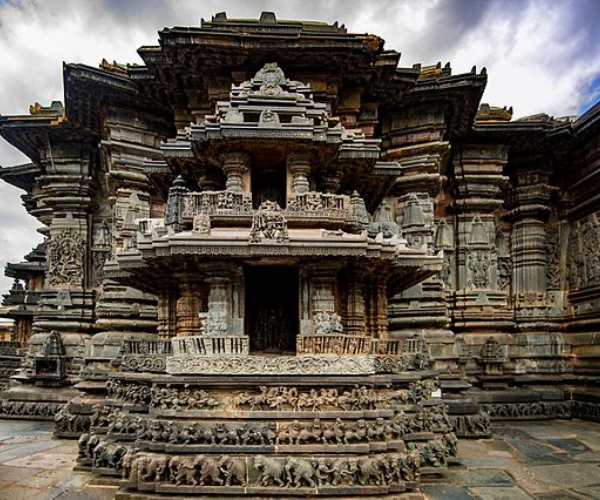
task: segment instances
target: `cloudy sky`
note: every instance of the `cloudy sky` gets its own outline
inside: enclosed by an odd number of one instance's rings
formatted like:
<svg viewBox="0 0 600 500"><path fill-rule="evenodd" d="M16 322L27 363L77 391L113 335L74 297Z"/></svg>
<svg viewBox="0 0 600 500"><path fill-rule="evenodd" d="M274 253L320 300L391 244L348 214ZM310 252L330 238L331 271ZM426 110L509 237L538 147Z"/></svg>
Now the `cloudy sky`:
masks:
<svg viewBox="0 0 600 500"><path fill-rule="evenodd" d="M104 58L120 62L141 63L135 49L142 45L156 44L158 30L166 26L194 26L218 12L226 11L229 18L257 18L261 11L274 11L279 19L302 19L344 23L351 32L378 34L386 40L386 47L402 53L401 66L451 62L454 73L469 72L472 66L487 67L489 79L483 102L514 107L515 117L544 112L556 116L580 114L598 100L600 93L600 0L48 0L0 0L0 115L24 114L35 100L47 106L52 100L62 100L62 62L79 62L95 66ZM19 190L0 182L0 266L17 261L42 239L35 230L40 225L22 209ZM8 166L29 161L0 138L0 165ZM3 277L0 281L0 292L5 291L11 283Z"/></svg>

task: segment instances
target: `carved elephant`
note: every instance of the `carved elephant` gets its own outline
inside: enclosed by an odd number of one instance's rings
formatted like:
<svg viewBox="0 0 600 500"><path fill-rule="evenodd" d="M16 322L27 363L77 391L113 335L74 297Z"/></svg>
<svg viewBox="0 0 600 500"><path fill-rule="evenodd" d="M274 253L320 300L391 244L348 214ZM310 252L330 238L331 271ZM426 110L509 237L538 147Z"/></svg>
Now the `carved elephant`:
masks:
<svg viewBox="0 0 600 500"><path fill-rule="evenodd" d="M223 485L223 481L220 477L221 470L220 469L218 460L209 456L198 456L194 463L197 468L199 468L199 474L198 485L204 485L208 479L213 484Z"/></svg>
<svg viewBox="0 0 600 500"><path fill-rule="evenodd" d="M242 486L246 485L247 468L245 459L226 456L222 456L219 462L219 467L225 478L225 485L229 486L233 483L238 483Z"/></svg>
<svg viewBox="0 0 600 500"><path fill-rule="evenodd" d="M373 458L369 457L358 460L358 483L364 486L373 484L380 486L384 484L384 473L383 475L384 464L380 458Z"/></svg>
<svg viewBox="0 0 600 500"><path fill-rule="evenodd" d="M301 487L302 483L306 483L309 487L316 487L315 479L316 475L314 468L310 461L299 458L288 458L285 464L285 468L287 477L287 484L296 487Z"/></svg>
<svg viewBox="0 0 600 500"><path fill-rule="evenodd" d="M198 484L196 464L195 459L186 457L175 456L170 459L169 463L170 477L178 486L183 482L187 484L196 486Z"/></svg>
<svg viewBox="0 0 600 500"><path fill-rule="evenodd" d="M87 454L87 447L90 437L91 436L87 433L83 433L78 440L78 459L81 459L86 458Z"/></svg>
<svg viewBox="0 0 600 500"><path fill-rule="evenodd" d="M146 481L160 481L165 479L167 468L168 459L165 457L154 457L146 462L145 466L141 475L141 480Z"/></svg>
<svg viewBox="0 0 600 500"><path fill-rule="evenodd" d="M261 485L266 487L272 485L276 485L282 487L286 485L287 479L285 468L285 463L283 460L260 456L254 457L254 468L260 471L261 475L259 481Z"/></svg>
<svg viewBox="0 0 600 500"><path fill-rule="evenodd" d="M125 447L118 445L109 443L105 441L100 441L93 451L93 467L107 467L116 469L120 469L122 463L122 459L125 453Z"/></svg>

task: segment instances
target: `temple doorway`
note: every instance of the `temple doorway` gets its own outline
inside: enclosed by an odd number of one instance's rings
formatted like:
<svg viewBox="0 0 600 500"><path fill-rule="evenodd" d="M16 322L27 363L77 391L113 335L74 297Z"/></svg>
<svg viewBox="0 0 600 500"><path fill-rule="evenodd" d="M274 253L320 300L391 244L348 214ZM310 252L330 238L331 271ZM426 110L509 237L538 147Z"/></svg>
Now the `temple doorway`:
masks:
<svg viewBox="0 0 600 500"><path fill-rule="evenodd" d="M285 165L277 165L269 167L261 166L253 167L252 172L251 179L253 199L253 208L258 209L263 202L268 201L276 202L281 208L285 208L286 204L286 172Z"/></svg>
<svg viewBox="0 0 600 500"><path fill-rule="evenodd" d="M298 298L298 272L296 268L281 266L257 266L245 268L246 323L246 331L250 338L250 354L295 354L297 336L299 327Z"/></svg>

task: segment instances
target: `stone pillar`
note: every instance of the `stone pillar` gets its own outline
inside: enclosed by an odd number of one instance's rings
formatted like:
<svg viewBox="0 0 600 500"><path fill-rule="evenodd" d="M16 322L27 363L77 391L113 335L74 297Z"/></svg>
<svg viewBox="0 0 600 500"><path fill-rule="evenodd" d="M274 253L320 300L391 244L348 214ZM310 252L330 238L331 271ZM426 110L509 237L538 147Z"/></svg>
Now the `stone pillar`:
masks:
<svg viewBox="0 0 600 500"><path fill-rule="evenodd" d="M346 274L348 291L347 294L348 299L347 310L347 320L346 333L353 335L366 335L366 314L365 299L363 293L363 281L359 269L349 269Z"/></svg>
<svg viewBox="0 0 600 500"><path fill-rule="evenodd" d="M163 290L158 292L157 317L157 327L159 337L167 339L177 335L177 295L170 290Z"/></svg>
<svg viewBox="0 0 600 500"><path fill-rule="evenodd" d="M529 170L518 173L517 178L518 185L512 191L511 207L508 217L512 222L511 252L513 261L512 272L512 289L515 294L526 292L537 292L542 293L546 291L546 225L550 211L550 196L554 189L549 183L547 172Z"/></svg>
<svg viewBox="0 0 600 500"><path fill-rule="evenodd" d="M386 282L384 277L379 276L374 287L375 297L375 337L379 339L388 339L388 306Z"/></svg>
<svg viewBox="0 0 600 500"><path fill-rule="evenodd" d="M183 275L179 277L180 282L179 291L179 297L177 301L176 311L177 321L177 336L191 336L200 335L201 329L200 313L202 310L202 295L200 285L197 281L190 281L189 276Z"/></svg>
<svg viewBox="0 0 600 500"><path fill-rule="evenodd" d="M209 276L206 280L209 286L208 301L208 314L206 319L206 323L203 327L203 331L208 335L226 335L231 334L231 314L232 310L231 295L231 281L229 276L220 276Z"/></svg>
<svg viewBox="0 0 600 500"><path fill-rule="evenodd" d="M384 339L388 338L388 308L387 289L383 272L381 276L374 275L370 276L365 286L366 325L365 335L380 339Z"/></svg>
<svg viewBox="0 0 600 500"><path fill-rule="evenodd" d="M231 273L231 321L229 327L230 334L236 336L243 336L245 333L245 290L244 275L243 268L240 266Z"/></svg>
<svg viewBox="0 0 600 500"><path fill-rule="evenodd" d="M330 193L334 194L338 192L342 176L342 171L338 169L332 168L322 170L321 179L321 187L322 191L326 193Z"/></svg>
<svg viewBox="0 0 600 500"><path fill-rule="evenodd" d="M453 312L453 325L456 333L465 333L465 340L472 345L473 352L480 352L483 345L491 334L506 335L513 325L512 315L508 307L508 298L507 291L501 289L498 268L497 234L499 229L497 216L494 212L502 206L501 187L509 180L502 174L507 161L508 147L496 145L465 145L456 154L454 164L454 179L457 196L453 208L456 214L456 264L457 270L455 300ZM499 336L498 341L500 345L506 345L508 337Z"/></svg>
<svg viewBox="0 0 600 500"><path fill-rule="evenodd" d="M301 266L299 272L299 290L300 312L300 324L299 335L309 335L313 333L312 314L311 289L310 272L305 266Z"/></svg>
<svg viewBox="0 0 600 500"><path fill-rule="evenodd" d="M517 166L515 180L510 199L508 218L512 223L511 244L512 270L512 295L515 319L518 333L510 355L515 359L518 372L530 372L542 371L543 373L560 371L560 358L568 357L568 353L558 352L557 346L563 344L560 321L563 309L563 293L560 289L560 283L553 283L553 273L548 272L552 263L548 257L555 254L558 262L558 235L552 232L557 228L548 224L548 220L551 209L551 195L555 188L550 185L549 174L537 161L532 165L531 159L524 158ZM554 248L549 248L549 241L553 241Z"/></svg>
<svg viewBox="0 0 600 500"><path fill-rule="evenodd" d="M446 160L450 151L450 143L433 139L428 133L425 138L429 141L413 145L405 145L387 150L383 159L398 162L401 173L395 180L390 193L395 197L394 203L397 223L409 247L423 251L430 255L436 254L442 247L436 242L443 235L445 240L444 253L445 272L427 279L390 298L389 303L389 337L394 338L412 339L416 333L422 334L430 348L437 367L446 371L457 366L453 332L449 329L450 317L445 298L444 283L453 278L454 258L448 251L449 245L454 246L452 228L443 217L446 211L447 195L441 188L445 178L442 173L446 167ZM403 118L408 121L405 127L398 126L398 138L403 137L403 129L413 130L415 116ZM429 118L435 122L443 116ZM407 135L399 144L406 140L413 140Z"/></svg>
<svg viewBox="0 0 600 500"><path fill-rule="evenodd" d="M302 194L308 192L310 188L308 177L311 168L309 155L304 153L291 153L288 157L287 161L288 169L292 177L291 184L291 192L294 194Z"/></svg>
<svg viewBox="0 0 600 500"><path fill-rule="evenodd" d="M249 157L245 153L226 153L222 155L223 169L226 175L226 190L236 193L242 193L248 190L244 188L243 177L249 166Z"/></svg>

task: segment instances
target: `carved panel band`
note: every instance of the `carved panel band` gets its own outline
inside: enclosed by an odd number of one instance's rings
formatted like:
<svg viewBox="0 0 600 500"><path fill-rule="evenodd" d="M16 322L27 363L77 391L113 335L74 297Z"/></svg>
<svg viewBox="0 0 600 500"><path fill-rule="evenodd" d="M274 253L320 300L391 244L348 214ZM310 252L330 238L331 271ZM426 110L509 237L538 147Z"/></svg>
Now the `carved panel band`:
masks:
<svg viewBox="0 0 600 500"><path fill-rule="evenodd" d="M374 357L342 357L332 356L272 357L262 357L256 356L220 358L205 356L195 356L193 357L167 357L167 373L174 374L230 374L243 375L266 374L281 375L330 374L334 375L357 374L370 374L375 373Z"/></svg>

